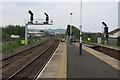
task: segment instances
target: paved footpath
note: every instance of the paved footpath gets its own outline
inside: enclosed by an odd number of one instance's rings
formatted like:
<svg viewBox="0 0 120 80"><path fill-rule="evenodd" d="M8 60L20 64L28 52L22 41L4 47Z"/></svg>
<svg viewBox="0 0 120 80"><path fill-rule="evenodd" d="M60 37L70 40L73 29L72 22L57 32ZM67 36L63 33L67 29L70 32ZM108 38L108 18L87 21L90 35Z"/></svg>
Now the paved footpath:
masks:
<svg viewBox="0 0 120 80"><path fill-rule="evenodd" d="M106 80L106 79L108 80L118 80L116 79L111 79L114 78L118 78L118 70L109 65L103 61L94 56L87 52L88 51L83 50L83 54L81 55L79 55L79 47L73 44L72 45L68 44L67 45L67 78L93 78L95 79L92 80L98 80L96 79L95 78L107 78L105 79L101 79L102 80Z"/></svg>

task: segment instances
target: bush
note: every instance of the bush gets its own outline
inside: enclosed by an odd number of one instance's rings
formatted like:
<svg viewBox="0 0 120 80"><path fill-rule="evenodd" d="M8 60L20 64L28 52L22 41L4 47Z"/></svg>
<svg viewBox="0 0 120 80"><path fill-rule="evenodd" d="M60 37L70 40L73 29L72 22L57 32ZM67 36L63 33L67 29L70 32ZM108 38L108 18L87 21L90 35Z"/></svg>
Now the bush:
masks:
<svg viewBox="0 0 120 80"><path fill-rule="evenodd" d="M120 42L119 42L115 45L120 46Z"/></svg>

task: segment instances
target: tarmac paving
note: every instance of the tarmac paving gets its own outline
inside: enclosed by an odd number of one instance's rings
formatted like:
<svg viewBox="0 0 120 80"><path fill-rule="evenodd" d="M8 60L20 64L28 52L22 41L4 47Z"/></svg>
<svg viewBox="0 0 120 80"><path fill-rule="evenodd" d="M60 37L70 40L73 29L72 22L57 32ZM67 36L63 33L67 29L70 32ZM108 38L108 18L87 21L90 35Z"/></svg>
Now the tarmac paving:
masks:
<svg viewBox="0 0 120 80"><path fill-rule="evenodd" d="M86 78L87 79L88 77L88 80L93 78L93 80L99 80L97 79L104 80L118 80L118 70L109 65L103 61L92 55L86 51L85 50L81 50L84 52L83 53L81 56L79 53L79 47L78 47L73 44L71 46L68 42L67 47L67 78ZM81 80L83 79L79 79Z"/></svg>

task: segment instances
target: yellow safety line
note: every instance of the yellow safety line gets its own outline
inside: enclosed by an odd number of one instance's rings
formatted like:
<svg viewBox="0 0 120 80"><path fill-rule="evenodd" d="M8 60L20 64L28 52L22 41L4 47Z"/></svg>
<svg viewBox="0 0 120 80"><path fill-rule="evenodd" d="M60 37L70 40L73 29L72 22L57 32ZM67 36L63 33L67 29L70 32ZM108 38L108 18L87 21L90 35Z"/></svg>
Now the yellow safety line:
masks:
<svg viewBox="0 0 120 80"><path fill-rule="evenodd" d="M117 65L110 61L94 53L85 48L83 48L84 50L93 55L101 60L105 62L111 66L118 70L120 70L119 66L118 68L118 63ZM79 47L79 45L77 44L73 44L75 45ZM118 61L117 59L116 61Z"/></svg>
<svg viewBox="0 0 120 80"><path fill-rule="evenodd" d="M64 43L63 51L61 55L61 58L59 67L57 75L56 79L57 78L62 78L66 79L66 74L67 62L67 50L66 43Z"/></svg>

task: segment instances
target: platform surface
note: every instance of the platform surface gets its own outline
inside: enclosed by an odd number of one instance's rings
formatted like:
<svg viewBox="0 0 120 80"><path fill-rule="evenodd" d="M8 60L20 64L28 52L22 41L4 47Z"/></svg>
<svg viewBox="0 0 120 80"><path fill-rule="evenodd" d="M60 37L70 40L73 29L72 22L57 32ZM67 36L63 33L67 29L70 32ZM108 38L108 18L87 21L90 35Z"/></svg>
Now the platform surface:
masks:
<svg viewBox="0 0 120 80"><path fill-rule="evenodd" d="M67 67L66 69L67 63L67 55L66 57L67 53L66 43L65 42L61 42L56 50L53 55L50 61L49 62L40 74L38 75L37 80L46 79L50 78L49 79L51 78L51 80L57 78L64 78L65 80L66 76L66 71Z"/></svg>
<svg viewBox="0 0 120 80"><path fill-rule="evenodd" d="M118 78L118 70L111 66L106 63L93 55L83 49L83 51L82 49L83 53L81 56L79 53L79 47L73 44L72 45L68 44L67 45L67 78L107 78L105 79L110 78Z"/></svg>

